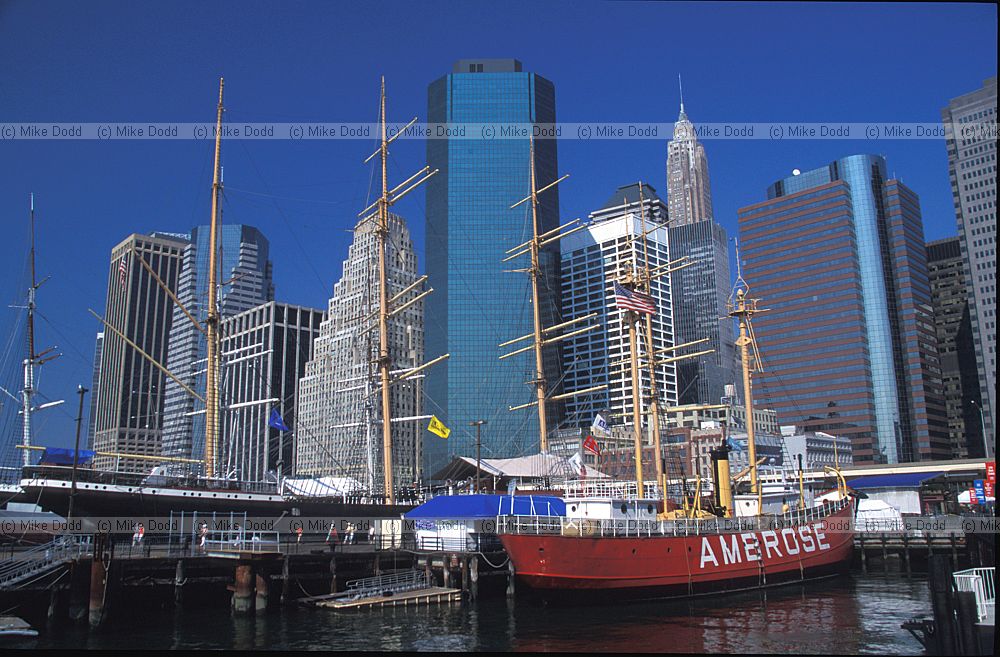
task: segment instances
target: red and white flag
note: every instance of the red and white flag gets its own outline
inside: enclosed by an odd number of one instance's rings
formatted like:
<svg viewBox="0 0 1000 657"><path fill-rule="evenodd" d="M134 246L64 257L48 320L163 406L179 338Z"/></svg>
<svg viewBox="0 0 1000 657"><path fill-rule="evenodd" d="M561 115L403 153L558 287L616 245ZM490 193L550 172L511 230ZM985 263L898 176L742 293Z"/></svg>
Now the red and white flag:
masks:
<svg viewBox="0 0 1000 657"><path fill-rule="evenodd" d="M126 255L123 255L120 261L119 268L118 266L120 285L125 288L127 274Z"/></svg>
<svg viewBox="0 0 1000 657"><path fill-rule="evenodd" d="M582 444L583 449L592 453L596 456L600 456L600 450L599 445L596 439L591 435L587 435Z"/></svg>

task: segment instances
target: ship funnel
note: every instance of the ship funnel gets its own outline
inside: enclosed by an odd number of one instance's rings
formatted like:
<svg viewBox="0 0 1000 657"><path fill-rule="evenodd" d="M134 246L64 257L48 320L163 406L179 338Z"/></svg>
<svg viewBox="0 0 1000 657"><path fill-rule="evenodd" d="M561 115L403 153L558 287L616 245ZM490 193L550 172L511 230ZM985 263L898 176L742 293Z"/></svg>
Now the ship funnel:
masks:
<svg viewBox="0 0 1000 657"><path fill-rule="evenodd" d="M714 481L715 497L715 506L722 512L724 517L732 517L733 501L729 462L730 447L724 441L719 447L709 450L712 463L712 473Z"/></svg>

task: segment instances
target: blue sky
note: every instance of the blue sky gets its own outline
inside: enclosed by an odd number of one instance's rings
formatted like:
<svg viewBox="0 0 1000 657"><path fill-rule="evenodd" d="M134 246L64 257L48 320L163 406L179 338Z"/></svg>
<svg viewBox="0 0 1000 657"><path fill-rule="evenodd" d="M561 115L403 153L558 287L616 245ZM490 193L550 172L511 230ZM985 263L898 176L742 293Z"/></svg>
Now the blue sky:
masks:
<svg viewBox="0 0 1000 657"><path fill-rule="evenodd" d="M512 57L554 82L560 121L674 121L678 110L677 73L683 74L686 109L694 123L733 121L878 121L937 122L948 99L974 89L996 71L996 6L991 4L647 3L438 3L208 3L28 2L0 3L0 122L213 121L219 75L225 75L228 121L375 121L379 75L387 76L390 121L426 116L426 86L463 57ZM85 309L103 311L109 249L131 232L184 231L209 220L212 144L195 141L52 141L0 141L0 212L5 237L0 245L0 338L6 341L15 312L5 306L21 301L29 192L36 193L39 275L52 275L40 292L39 345L58 344L65 356L43 367L40 387L47 397L69 401L41 418L37 440L43 444L72 444L77 382L89 386L96 323ZM369 192L368 141L231 141L223 144L227 188L224 221L255 224L270 238L278 300L324 308L346 252L351 227ZM872 143L835 140L816 141L706 140L716 217L735 236L737 207L762 200L766 186L797 168L810 169L848 154L873 151ZM572 173L559 192L564 219L584 216L608 198L617 187L640 179L664 190L665 141L562 141L559 146L560 170ZM920 195L928 240L956 233L944 142L932 140L896 140L876 144L894 173ZM399 141L389 172L397 181L424 163L424 143ZM423 197L417 192L396 207L408 220L423 261Z"/></svg>

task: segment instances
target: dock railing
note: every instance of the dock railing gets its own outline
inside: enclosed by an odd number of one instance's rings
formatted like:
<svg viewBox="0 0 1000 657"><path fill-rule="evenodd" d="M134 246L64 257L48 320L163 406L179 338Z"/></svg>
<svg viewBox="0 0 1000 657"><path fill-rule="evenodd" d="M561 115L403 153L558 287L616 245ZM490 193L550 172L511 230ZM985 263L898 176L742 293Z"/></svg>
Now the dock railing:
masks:
<svg viewBox="0 0 1000 657"><path fill-rule="evenodd" d="M973 568L953 573L955 587L957 591L968 592L973 592L975 595L979 622L995 618L995 567L987 568Z"/></svg>
<svg viewBox="0 0 1000 657"><path fill-rule="evenodd" d="M347 582L347 597L354 599L389 595L406 591L421 589L428 586L425 573L418 571L406 571L403 572L353 580Z"/></svg>
<svg viewBox="0 0 1000 657"><path fill-rule="evenodd" d="M204 553L217 553L221 552L232 553L276 553L281 551L279 531L248 531L236 529L238 530L225 530L209 532L204 542Z"/></svg>

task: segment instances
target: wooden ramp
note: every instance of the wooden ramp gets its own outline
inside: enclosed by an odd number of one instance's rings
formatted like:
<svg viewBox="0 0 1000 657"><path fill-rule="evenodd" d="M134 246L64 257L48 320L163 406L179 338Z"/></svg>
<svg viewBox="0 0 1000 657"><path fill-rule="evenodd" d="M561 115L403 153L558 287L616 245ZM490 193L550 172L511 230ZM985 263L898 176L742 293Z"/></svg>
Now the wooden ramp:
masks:
<svg viewBox="0 0 1000 657"><path fill-rule="evenodd" d="M300 602L318 607L337 609L354 609L405 606L417 606L461 601L462 594L459 589L436 587L428 587L423 589L410 590L397 593L359 596L352 592L348 592L302 599Z"/></svg>

